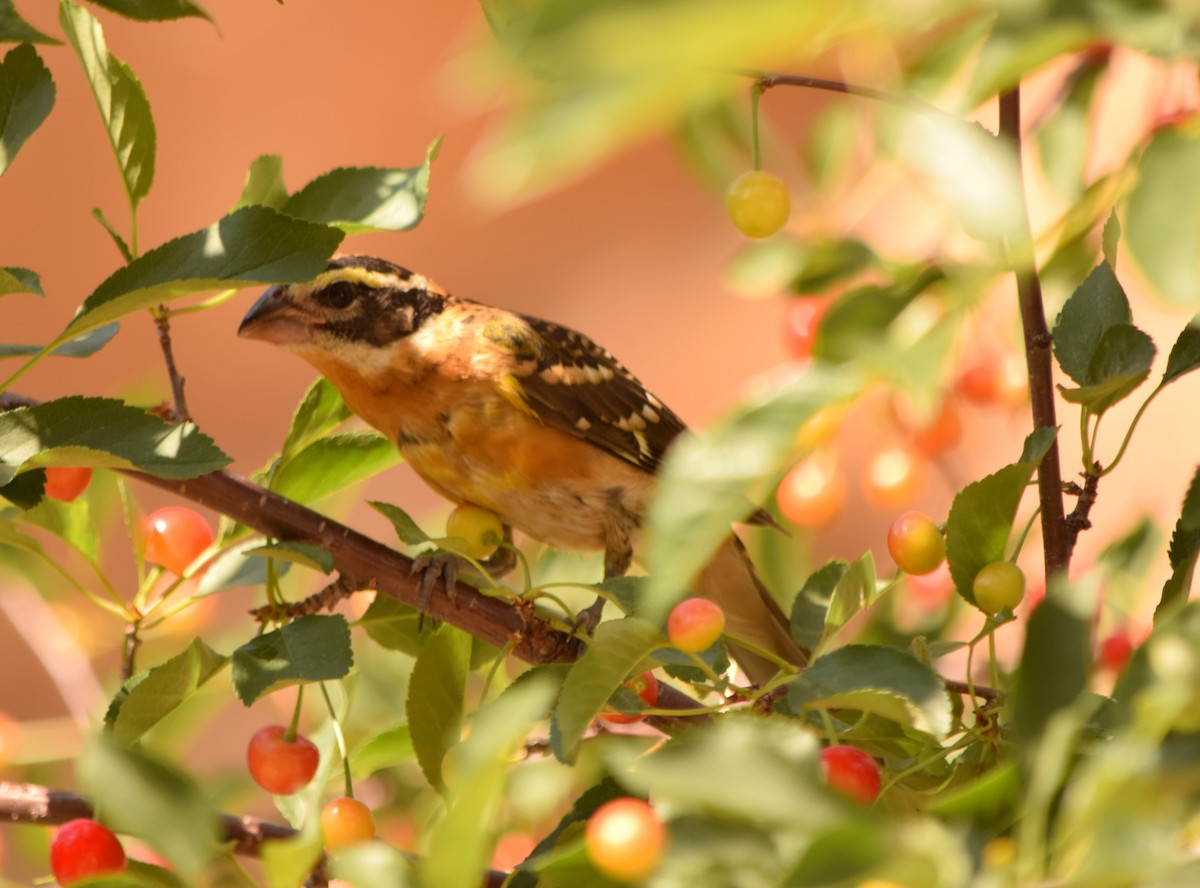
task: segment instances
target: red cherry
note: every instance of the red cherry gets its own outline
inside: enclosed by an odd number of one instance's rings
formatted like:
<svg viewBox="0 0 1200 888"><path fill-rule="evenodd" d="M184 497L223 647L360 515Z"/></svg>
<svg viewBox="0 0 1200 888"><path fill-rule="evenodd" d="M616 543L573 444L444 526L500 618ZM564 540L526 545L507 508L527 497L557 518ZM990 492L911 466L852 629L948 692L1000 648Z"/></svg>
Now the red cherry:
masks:
<svg viewBox="0 0 1200 888"><path fill-rule="evenodd" d="M286 729L279 724L262 728L252 736L247 751L247 765L252 778L263 788L275 795L290 795L307 785L315 775L319 762L319 751L311 741L298 734L292 742L286 739Z"/></svg>
<svg viewBox="0 0 1200 888"><path fill-rule="evenodd" d="M92 478L93 470L89 467L66 467L52 466L46 468L45 495L50 498L68 503L79 497L88 486Z"/></svg>
<svg viewBox="0 0 1200 888"><path fill-rule="evenodd" d="M1135 647L1134 642L1127 630L1120 629L1100 642L1097 659L1100 669L1114 673L1118 673L1123 670Z"/></svg>
<svg viewBox="0 0 1200 888"><path fill-rule="evenodd" d="M962 438L962 424L958 411L950 400L945 399L938 414L929 424L912 430L911 438L914 448L927 457L932 459L952 449L959 444Z"/></svg>
<svg viewBox="0 0 1200 888"><path fill-rule="evenodd" d="M667 635L672 644L681 651L694 653L706 650L718 639L724 630L725 622L724 612L716 603L704 598L688 598L676 605L669 615L667 622Z"/></svg>
<svg viewBox="0 0 1200 888"><path fill-rule="evenodd" d="M67 886L91 877L122 872L126 866L126 855L120 842L110 830L95 821L84 818L70 821L59 827L50 846L50 860L52 873L60 885Z"/></svg>
<svg viewBox="0 0 1200 888"><path fill-rule="evenodd" d="M658 681L651 671L646 671L624 683L626 687L635 692L647 705L652 707L657 704L658 692ZM641 721L645 716L641 715L631 715L613 711L600 712L600 718L606 722L624 724Z"/></svg>
<svg viewBox="0 0 1200 888"><path fill-rule="evenodd" d="M822 528L831 525L840 513L846 496L846 482L836 465L817 454L803 459L790 469L780 482L776 495L776 501L781 512L786 519L801 527Z"/></svg>
<svg viewBox="0 0 1200 888"><path fill-rule="evenodd" d="M931 573L945 561L945 541L935 522L926 514L916 511L902 513L895 521L887 533L887 547L894 561L899 568L909 574L922 575Z"/></svg>
<svg viewBox="0 0 1200 888"><path fill-rule="evenodd" d="M791 299L788 307L785 324L785 342L789 356L798 359L804 359L810 357L818 330L829 303L824 299L807 297Z"/></svg>
<svg viewBox="0 0 1200 888"><path fill-rule="evenodd" d="M186 507L171 506L157 510L143 519L143 533L146 545L146 559L152 563L157 564L178 575L182 575L188 566L211 545L214 539L214 533L208 522L196 512Z"/></svg>
<svg viewBox="0 0 1200 888"><path fill-rule="evenodd" d="M595 867L610 877L625 882L640 882L653 873L659 863L666 841L665 829L656 812L647 802L634 798L619 798L605 803L592 814L585 831L585 845L588 857Z"/></svg>
<svg viewBox="0 0 1200 888"><path fill-rule="evenodd" d="M369 808L362 802L350 797L340 797L327 802L321 809L320 820L325 846L332 850L373 839L376 832L374 818Z"/></svg>
<svg viewBox="0 0 1200 888"><path fill-rule="evenodd" d="M906 507L913 501L924 486L927 472L925 460L904 446L890 446L879 451L866 463L862 480L863 493L870 502L879 509L889 511Z"/></svg>
<svg viewBox="0 0 1200 888"><path fill-rule="evenodd" d="M879 768L874 759L866 753L856 747L841 745L823 748L820 755L821 772L827 784L839 792L865 805L871 805L878 796L881 788L881 780Z"/></svg>

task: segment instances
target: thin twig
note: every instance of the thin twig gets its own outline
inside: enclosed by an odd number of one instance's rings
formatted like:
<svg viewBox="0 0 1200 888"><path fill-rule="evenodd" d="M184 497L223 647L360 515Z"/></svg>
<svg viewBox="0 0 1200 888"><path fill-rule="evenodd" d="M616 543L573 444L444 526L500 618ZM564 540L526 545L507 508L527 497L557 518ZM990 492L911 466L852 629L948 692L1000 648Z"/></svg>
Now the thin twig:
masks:
<svg viewBox="0 0 1200 888"><path fill-rule="evenodd" d="M1081 532L1091 527L1090 512L1097 500L1099 481L1103 474L1102 467L1099 462L1094 462L1091 470L1083 474L1084 484L1082 488L1073 483L1067 487L1076 489L1078 498L1075 507L1065 518L1071 549L1073 549Z"/></svg>
<svg viewBox="0 0 1200 888"><path fill-rule="evenodd" d="M892 93L872 87L842 81L804 75L785 74L742 69L736 72L754 79L761 92L776 86L789 86L833 92L868 99L917 111L943 116L949 112L909 95Z"/></svg>
<svg viewBox="0 0 1200 888"><path fill-rule="evenodd" d="M187 405L184 391L185 379L179 372L174 358L172 341L170 331L170 315L165 304L154 314L155 321L159 334L159 339L172 389L175 414L180 421L186 421L191 419L191 415Z"/></svg>
<svg viewBox="0 0 1200 888"><path fill-rule="evenodd" d="M135 672L136 655L141 643L140 631L140 621L135 620L127 623L125 628L121 664L121 679L123 683L129 680Z"/></svg>
<svg viewBox="0 0 1200 888"><path fill-rule="evenodd" d="M947 690L953 693L965 696L971 696L986 700L990 703L996 701L1002 696L1002 692L995 688L983 685L969 683L943 677L942 681Z"/></svg>
<svg viewBox="0 0 1200 888"><path fill-rule="evenodd" d="M1052 339L1046 321L1040 281L1032 248L1032 232L1026 207L1023 211L1024 230L1019 243L1009 245L1015 274L1025 344L1034 429L1057 428L1051 358ZM1038 481L1046 578L1066 572L1070 562L1072 548L1065 519L1062 492L1062 480L1058 445L1055 439L1038 467ZM1022 184L1022 205L1024 192L1021 158L1021 111L1019 86L1000 95L999 103L999 137L1011 143Z"/></svg>

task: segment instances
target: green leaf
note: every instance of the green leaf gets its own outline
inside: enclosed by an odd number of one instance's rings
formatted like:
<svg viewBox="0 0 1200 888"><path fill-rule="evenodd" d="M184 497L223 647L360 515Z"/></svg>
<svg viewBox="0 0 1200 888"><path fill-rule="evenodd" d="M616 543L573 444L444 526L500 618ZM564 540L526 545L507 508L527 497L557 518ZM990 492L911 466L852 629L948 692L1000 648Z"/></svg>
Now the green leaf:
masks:
<svg viewBox="0 0 1200 888"><path fill-rule="evenodd" d="M374 885L392 888L414 888L418 884L413 870L414 862L411 856L384 842L359 843L340 850L331 862L329 874L351 885Z"/></svg>
<svg viewBox="0 0 1200 888"><path fill-rule="evenodd" d="M216 814L205 801L203 792L190 776L133 748L123 748L102 739L88 747L79 760L80 779L99 810L104 811L107 824L116 831L135 835L156 849L184 874L193 877L218 855Z"/></svg>
<svg viewBox="0 0 1200 888"><path fill-rule="evenodd" d="M1066 401L1084 404L1093 414L1100 415L1113 405L1127 396L1144 382L1148 376L1156 351L1154 344L1148 335L1132 325L1118 324L1106 329L1097 346L1089 367L1087 384L1076 390L1057 386Z"/></svg>
<svg viewBox="0 0 1200 888"><path fill-rule="evenodd" d="M89 331L54 348L49 354L59 357L84 358L88 357L102 349L116 334L120 327L119 322L114 322ZM8 344L0 344L0 358L40 354L46 347L31 345Z"/></svg>
<svg viewBox="0 0 1200 888"><path fill-rule="evenodd" d="M310 387L295 411L289 431L280 454L285 462L292 455L335 428L352 415L334 386L324 377L319 377Z"/></svg>
<svg viewBox="0 0 1200 888"><path fill-rule="evenodd" d="M46 477L44 470L36 469L18 475L6 484L0 487L0 496L19 508L26 510L32 509L43 502Z"/></svg>
<svg viewBox="0 0 1200 888"><path fill-rule="evenodd" d="M1116 268L1121 230L1120 222L1114 208L1105 223L1102 233L1102 252L1106 263L1112 268Z"/></svg>
<svg viewBox="0 0 1200 888"><path fill-rule="evenodd" d="M882 590L876 580L873 556L869 550L863 556L848 565L839 578L833 589L826 612L824 626L822 633L822 641L827 640L855 616L875 601Z"/></svg>
<svg viewBox="0 0 1200 888"><path fill-rule="evenodd" d="M334 568L334 560L332 554L325 548L315 544L285 541L271 543L244 550L244 555L262 555L278 561L298 564L329 575Z"/></svg>
<svg viewBox="0 0 1200 888"><path fill-rule="evenodd" d="M69 503L62 503L49 498L44 499L36 508L31 508L22 516L23 520L47 530L66 542L93 564L98 566L100 555L100 535L90 509L88 497L82 496ZM18 475L12 484L16 484L29 476L41 476L43 472L39 470ZM10 488L5 488L0 492L7 493ZM38 489L42 488L39 480Z"/></svg>
<svg viewBox="0 0 1200 888"><path fill-rule="evenodd" d="M9 51L0 64L0 175L10 166L24 143L45 120L54 106L56 89L52 76L33 46L23 42ZM0 292L20 292L6 288L7 281L0 280ZM33 274L24 269L6 269L6 271L22 271ZM4 10L0 6L0 27Z"/></svg>
<svg viewBox="0 0 1200 888"><path fill-rule="evenodd" d="M288 192L283 178L282 159L279 155L269 154L260 156L251 163L241 196L233 209L254 205L260 205L281 211L288 198Z"/></svg>
<svg viewBox="0 0 1200 888"><path fill-rule="evenodd" d="M874 714L940 737L945 736L951 725L951 707L943 682L934 670L905 651L879 645L852 644L819 656L789 687L787 702L789 709L798 714L807 709L852 709Z"/></svg>
<svg viewBox="0 0 1200 888"><path fill-rule="evenodd" d="M92 0L96 5L131 19L142 21L160 21L173 20L191 17L200 18L212 21L211 16L201 7L190 0Z"/></svg>
<svg viewBox="0 0 1200 888"><path fill-rule="evenodd" d="M337 230L291 218L264 207L246 207L229 214L210 227L169 241L114 272L87 299L59 339L69 338L127 314L184 296L226 288L309 281L322 270L344 236Z"/></svg>
<svg viewBox="0 0 1200 888"><path fill-rule="evenodd" d="M878 349L890 326L905 308L930 286L944 278L944 272L939 268L930 266L919 271L914 280L883 286L872 284L861 286L842 295L830 305L821 320L818 334L813 346L813 356L830 362L839 363L850 361L869 351Z"/></svg>
<svg viewBox="0 0 1200 888"><path fill-rule="evenodd" d="M50 465L99 466L134 469L163 478L183 479L218 470L231 461L191 422L173 425L143 410L112 399L72 396L0 413L0 484L7 484L19 470Z"/></svg>
<svg viewBox="0 0 1200 888"><path fill-rule="evenodd" d="M261 858L266 877L266 888L297 888L307 882L313 870L321 860L323 851L323 841L317 818L311 817L304 825L300 832L287 838L262 843Z"/></svg>
<svg viewBox="0 0 1200 888"><path fill-rule="evenodd" d="M1164 585L1154 617L1155 623L1159 624L1169 615L1186 603L1189 596L1197 561L1200 556L1200 469L1196 470L1192 478L1173 532L1168 553L1172 573Z"/></svg>
<svg viewBox="0 0 1200 888"><path fill-rule="evenodd" d="M470 635L444 623L426 643L416 660L410 679L406 707L406 716L418 762L429 783L443 791L442 762L447 751L459 742L462 724L463 704L471 650Z"/></svg>
<svg viewBox="0 0 1200 888"><path fill-rule="evenodd" d="M1125 219L1126 241L1130 251L1147 277L1165 299L1175 305L1195 308L1200 302L1200 253L1194 247L1200 240L1200 136L1172 126L1156 133L1141 158L1136 185L1130 195Z"/></svg>
<svg viewBox="0 0 1200 888"><path fill-rule="evenodd" d="M987 564L1004 559L1013 522L1024 491L1035 470L1054 440L1056 429L1042 428L1027 436L1021 460L967 486L954 497L946 524L947 559L957 591L967 601L974 604L973 584L976 574Z"/></svg>
<svg viewBox="0 0 1200 888"><path fill-rule="evenodd" d="M1050 184L1061 194L1072 200L1077 199L1085 185L1085 165L1091 140L1092 102L1096 85L1107 66L1086 61L1080 62L1069 75L1062 97L1050 117L1038 130L1037 141L1042 167Z"/></svg>
<svg viewBox="0 0 1200 888"><path fill-rule="evenodd" d="M339 679L348 674L353 664L349 625L341 615L304 615L276 630L258 636L236 650L232 656L233 672L232 676L237 696L248 706L263 695L280 688L298 683Z"/></svg>
<svg viewBox="0 0 1200 888"><path fill-rule="evenodd" d="M412 168L339 168L316 178L290 196L280 209L292 217L335 226L350 234L374 231L401 231L415 227L423 216L428 189L431 164L440 144L439 138L428 149L425 161L421 166Z"/></svg>
<svg viewBox="0 0 1200 888"><path fill-rule="evenodd" d="M45 296L38 273L26 268L13 266L0 267L0 296L21 293L29 293L44 297Z"/></svg>
<svg viewBox="0 0 1200 888"><path fill-rule="evenodd" d="M96 207L92 211L92 215L102 227L109 236L126 264L132 263L134 259L132 251L124 238L107 218L100 208Z"/></svg>
<svg viewBox="0 0 1200 888"><path fill-rule="evenodd" d="M281 495L303 504L310 504L369 478L399 463L400 457L397 448L387 439L377 433L348 433L317 439L293 456L271 479L270 488Z"/></svg>
<svg viewBox="0 0 1200 888"><path fill-rule="evenodd" d="M653 621L660 619L681 594L729 532L730 523L745 520L752 510L749 498L765 494L767 485L793 447L798 429L822 407L853 395L859 384L845 371L814 367L777 390L756 394L701 434L681 437L670 449L659 473L659 483L647 513L645 562L650 574L642 614Z"/></svg>
<svg viewBox="0 0 1200 888"><path fill-rule="evenodd" d="M1180 333L1172 346L1160 386L1168 384L1200 367L1200 315L1196 315Z"/></svg>
<svg viewBox="0 0 1200 888"><path fill-rule="evenodd" d="M199 579L197 594L201 596L232 588L264 585L267 580L267 559L260 555L246 555L248 551L263 545L265 538L258 536L240 541L219 554L208 565ZM292 566L286 562L279 565L278 576L284 576Z"/></svg>
<svg viewBox="0 0 1200 888"><path fill-rule="evenodd" d="M393 767L411 761L416 753L409 726L403 723L376 734L363 743L352 753L350 762L352 773L356 779L364 779L377 771Z"/></svg>
<svg viewBox="0 0 1200 888"><path fill-rule="evenodd" d="M59 44L59 41L35 29L22 19L15 9L12 0L0 0L0 43L14 42L23 43Z"/></svg>
<svg viewBox="0 0 1200 888"><path fill-rule="evenodd" d="M400 540L407 545L416 545L428 542L432 540L416 523L408 514L398 507L384 502L370 501L368 505L380 512L391 522Z"/></svg>
<svg viewBox="0 0 1200 888"><path fill-rule="evenodd" d="M83 66L104 123L123 181L130 205L135 208L150 190L155 170L156 133L149 103L141 84L130 68L108 52L100 24L90 13L70 0L60 0L60 22Z"/></svg>
<svg viewBox="0 0 1200 888"><path fill-rule="evenodd" d="M140 740L144 734L181 705L227 664L228 658L214 651L197 638L180 654L130 680L106 716L106 722L116 743L128 746Z"/></svg>
<svg viewBox="0 0 1200 888"><path fill-rule="evenodd" d="M556 756L564 762L573 762L584 733L601 709L617 689L662 641L662 633L654 624L636 617L626 617L622 619L605 621L597 626L590 646L571 668L563 685L551 724L551 739Z"/></svg>
<svg viewBox="0 0 1200 888"><path fill-rule="evenodd" d="M887 857L885 839L876 825L863 823L849 822L833 825L815 837L803 852L797 865L787 876L786 884L791 888L802 888L831 885L862 875Z"/></svg>
<svg viewBox="0 0 1200 888"><path fill-rule="evenodd" d="M1095 602L1085 603L1078 590L1070 588L1061 578L1052 578L1046 597L1030 615L1016 683L1013 692L1013 725L1026 750L1033 750L1054 714L1069 706L1087 690L1092 662L1090 627Z"/></svg>
<svg viewBox="0 0 1200 888"><path fill-rule="evenodd" d="M843 561L831 560L808 577L793 602L790 618L790 630L794 639L806 650L814 650L820 642L825 628L827 615L834 592L847 571L848 565Z"/></svg>
<svg viewBox="0 0 1200 888"><path fill-rule="evenodd" d="M369 637L383 648L402 652L415 657L423 647L428 636L422 637L420 612L413 607L386 595L376 594L374 599L358 622L366 631Z"/></svg>
<svg viewBox="0 0 1200 888"><path fill-rule="evenodd" d="M1091 374L1094 360L1105 332L1116 325L1130 325L1132 318L1129 302L1123 289L1107 262L1101 262L1065 303L1056 321L1052 332L1055 356L1064 372L1081 386L1093 382Z"/></svg>
<svg viewBox="0 0 1200 888"><path fill-rule="evenodd" d="M444 815L432 827L426 844L427 852L420 866L420 884L442 888L476 888L490 857L511 760L533 728L542 722L553 699L557 685L549 675L538 673L513 684L493 701L475 712L470 735L456 749L454 778L450 786Z"/></svg>

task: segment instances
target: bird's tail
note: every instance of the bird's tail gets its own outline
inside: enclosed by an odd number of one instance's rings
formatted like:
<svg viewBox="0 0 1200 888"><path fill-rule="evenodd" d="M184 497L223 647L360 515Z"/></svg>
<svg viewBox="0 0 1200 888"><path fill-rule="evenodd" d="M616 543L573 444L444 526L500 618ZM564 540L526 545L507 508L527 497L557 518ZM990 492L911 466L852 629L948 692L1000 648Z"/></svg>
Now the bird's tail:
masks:
<svg viewBox="0 0 1200 888"><path fill-rule="evenodd" d="M777 602L763 584L739 539L731 533L698 576L695 585L695 593L718 604L726 614L726 633L751 643L790 663L801 666L807 662L807 654L792 638L788 619ZM751 681L758 685L764 684L777 674L779 666L756 652L730 643L730 653Z"/></svg>

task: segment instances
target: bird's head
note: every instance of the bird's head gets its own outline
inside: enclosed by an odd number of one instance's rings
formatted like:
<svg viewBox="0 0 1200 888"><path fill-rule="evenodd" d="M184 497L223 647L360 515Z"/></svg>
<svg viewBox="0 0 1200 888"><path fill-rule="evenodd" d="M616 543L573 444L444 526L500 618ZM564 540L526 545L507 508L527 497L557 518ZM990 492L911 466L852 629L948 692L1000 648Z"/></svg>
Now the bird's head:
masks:
<svg viewBox="0 0 1200 888"><path fill-rule="evenodd" d="M309 359L320 353L337 354L355 350L386 348L419 329L426 319L442 310L447 298L445 292L424 277L384 260L365 256L345 256L332 259L324 271L309 282L271 287L256 301L239 325L238 336L279 344Z"/></svg>

